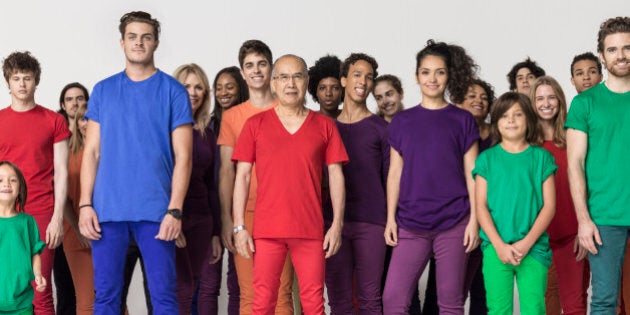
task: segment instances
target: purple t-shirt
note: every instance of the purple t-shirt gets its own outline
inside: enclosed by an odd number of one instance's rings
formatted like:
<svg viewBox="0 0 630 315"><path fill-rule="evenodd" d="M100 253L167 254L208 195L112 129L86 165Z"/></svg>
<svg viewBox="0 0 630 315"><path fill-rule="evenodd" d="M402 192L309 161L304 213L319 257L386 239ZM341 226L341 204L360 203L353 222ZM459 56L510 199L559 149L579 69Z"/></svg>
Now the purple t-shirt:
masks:
<svg viewBox="0 0 630 315"><path fill-rule="evenodd" d="M390 147L388 143L387 131L388 125L386 121L377 115L373 115L355 123L348 124L335 121L347 151L350 161L343 166L346 192L345 221L350 222L360 222L376 224L384 226L386 222L386 179L389 166L389 153Z"/></svg>
<svg viewBox="0 0 630 315"><path fill-rule="evenodd" d="M468 111L449 105L441 109L433 110L418 106L402 111L395 116L389 127L389 143L402 157L404 162L400 183L400 192L397 213L397 222L400 227L410 230L447 230L469 215L470 207L463 162L464 155L472 145L480 139L477 124L473 116Z"/></svg>

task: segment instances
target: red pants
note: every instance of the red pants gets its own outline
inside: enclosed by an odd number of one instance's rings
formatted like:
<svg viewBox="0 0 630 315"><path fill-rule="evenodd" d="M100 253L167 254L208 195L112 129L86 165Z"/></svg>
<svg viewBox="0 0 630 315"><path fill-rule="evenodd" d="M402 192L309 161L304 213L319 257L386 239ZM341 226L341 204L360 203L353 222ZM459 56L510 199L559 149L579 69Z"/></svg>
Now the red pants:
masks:
<svg viewBox="0 0 630 315"><path fill-rule="evenodd" d="M630 241L628 241L626 247L622 272L621 286L620 295L620 301L617 313L621 315L630 315Z"/></svg>
<svg viewBox="0 0 630 315"><path fill-rule="evenodd" d="M47 245L41 253L42 272L42 276L46 279L47 285L44 292L35 291L33 303L34 307L34 313L40 315L55 315L52 291L53 282L51 276L54 257L54 250L50 250ZM40 215L33 215L36 221L38 227L41 240L46 242L46 230L52 218L52 213L48 214Z"/></svg>
<svg viewBox="0 0 630 315"><path fill-rule="evenodd" d="M549 277L548 286L548 293L555 291L559 294L561 309L562 307L562 314L579 315L585 315L587 310L587 292L590 281L590 270L587 259L576 262L573 247L575 236L571 236L564 239L565 240L550 243L553 255L553 264L557 278L557 283L554 291L554 283L551 281L552 277Z"/></svg>
<svg viewBox="0 0 630 315"><path fill-rule="evenodd" d="M285 263L287 252L289 253L298 279L299 288L303 311L305 315L324 315L324 283L325 259L322 240L282 238L278 239L255 239L254 268L254 298L252 310L253 315L273 315L275 309L282 270Z"/></svg>

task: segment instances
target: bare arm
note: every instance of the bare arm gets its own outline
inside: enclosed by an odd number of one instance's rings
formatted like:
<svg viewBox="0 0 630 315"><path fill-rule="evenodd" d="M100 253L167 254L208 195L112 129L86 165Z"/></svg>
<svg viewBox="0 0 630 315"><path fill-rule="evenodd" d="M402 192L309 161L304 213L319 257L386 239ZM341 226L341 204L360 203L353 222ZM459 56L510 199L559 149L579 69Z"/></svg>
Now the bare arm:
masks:
<svg viewBox="0 0 630 315"><path fill-rule="evenodd" d="M248 198L249 188L251 180L252 163L240 161L237 164L236 176L235 176L233 196L233 227L244 225L244 219L246 203ZM238 253L245 258L250 258L248 247L251 252L255 251L253 240L248 230L240 230L234 237L235 247Z"/></svg>
<svg viewBox="0 0 630 315"><path fill-rule="evenodd" d="M513 265L518 265L517 257L521 257L520 253L515 248L510 245L505 243L497 231L489 211L487 201L487 183L486 179L478 175L477 174L475 184L476 217L481 227L487 236L495 250L499 259L505 264L509 263Z"/></svg>
<svg viewBox="0 0 630 315"><path fill-rule="evenodd" d="M68 140L64 140L58 142L53 145L54 162L54 209L52 218L46 230L46 242L51 249L58 247L61 243L63 239L63 221L67 198L68 172Z"/></svg>
<svg viewBox="0 0 630 315"><path fill-rule="evenodd" d="M333 211L333 221L330 228L326 233L324 239L323 248L326 252L325 258L328 258L336 254L340 247L342 242L341 234L343 229L343 224L345 208L345 179L344 177L341 163L333 163L328 166L329 182L329 186Z"/></svg>
<svg viewBox="0 0 630 315"><path fill-rule="evenodd" d="M386 195L387 193L387 221L384 236L387 245L396 247L398 239L397 235L398 231L396 220L396 214L400 191L400 180L404 163L403 159L397 151L392 147L390 150L390 162L387 180Z"/></svg>
<svg viewBox="0 0 630 315"><path fill-rule="evenodd" d="M550 175L543 183L543 206L530 230L523 239L513 244L513 246L525 257L531 248L546 230L554 215L556 210L556 203L555 182L554 175Z"/></svg>
<svg viewBox="0 0 630 315"><path fill-rule="evenodd" d="M235 251L232 227L233 229L232 210L232 200L234 188L235 175L234 164L231 160L234 148L229 146L222 145L220 148L220 158L219 183L219 195L221 211L221 236L223 244L229 251L233 252Z"/></svg>
<svg viewBox="0 0 630 315"><path fill-rule="evenodd" d="M587 190L585 174L585 162L588 144L588 139L587 134L581 131L573 129L567 129L567 150L568 176L571 194L578 222L578 236L580 245L593 254L597 254L597 249L594 242L601 246L603 244L600 237L598 229L592 220L589 213L587 203Z"/></svg>
<svg viewBox="0 0 630 315"><path fill-rule="evenodd" d="M32 256L32 267L35 279L36 286L36 290L39 292L43 292L45 290L47 283L46 284L46 279L42 276L41 267L41 258L40 254L36 254Z"/></svg>
<svg viewBox="0 0 630 315"><path fill-rule="evenodd" d="M100 125L93 120L89 120L87 128L84 146L84 150L80 174L80 201L79 205L84 207L80 207L79 226L81 234L85 237L92 240L97 240L101 237L100 233L101 231L97 216L92 206L86 206L92 204L92 198L96 174L100 158Z"/></svg>
<svg viewBox="0 0 630 315"><path fill-rule="evenodd" d="M192 167L192 126L188 123L177 127L171 132L171 139L174 155L174 164L170 202L167 209L182 209L184 200L188 189ZM178 236L181 230L181 220L177 219L170 215L165 215L161 223L159 232L156 236L156 239L167 241L175 240Z"/></svg>
<svg viewBox="0 0 630 315"><path fill-rule="evenodd" d="M470 216L469 221L465 230L465 234L463 244L466 248L466 254L472 251L480 244L479 233L479 227L476 216L475 206L475 182L472 176L472 171L474 167L476 159L478 155L478 142L475 142L464 155L464 169L467 189L469 197L470 207Z"/></svg>

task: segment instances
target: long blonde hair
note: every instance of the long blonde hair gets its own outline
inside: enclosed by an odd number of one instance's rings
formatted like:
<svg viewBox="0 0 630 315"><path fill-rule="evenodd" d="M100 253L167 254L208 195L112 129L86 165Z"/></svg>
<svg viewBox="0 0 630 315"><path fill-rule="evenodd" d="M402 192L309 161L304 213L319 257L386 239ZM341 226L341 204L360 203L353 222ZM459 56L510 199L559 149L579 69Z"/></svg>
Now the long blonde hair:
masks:
<svg viewBox="0 0 630 315"><path fill-rule="evenodd" d="M183 83L187 76L192 73L198 77L205 90L205 94L200 107L194 114L194 119L195 127L205 138L205 131L210 122L211 117L210 112L210 95L211 91L207 75L205 73L201 67L194 63L182 65L176 69L173 75L180 83Z"/></svg>
<svg viewBox="0 0 630 315"><path fill-rule="evenodd" d="M79 121L84 118L87 111L87 105L85 106L80 106L78 109L73 122L73 132L70 139L69 144L69 148L71 153L75 154L80 151L84 149L84 138L79 129Z"/></svg>
<svg viewBox="0 0 630 315"><path fill-rule="evenodd" d="M535 110L535 97L537 88L543 85L550 85L558 101L558 111L552 122L554 131L553 136L553 142L557 147L562 149L566 148L566 133L564 126L567 116L567 102L563 91L558 82L552 76L542 76L537 78L530 90L530 98L532 101L532 105ZM539 122L542 128L542 123L539 118Z"/></svg>

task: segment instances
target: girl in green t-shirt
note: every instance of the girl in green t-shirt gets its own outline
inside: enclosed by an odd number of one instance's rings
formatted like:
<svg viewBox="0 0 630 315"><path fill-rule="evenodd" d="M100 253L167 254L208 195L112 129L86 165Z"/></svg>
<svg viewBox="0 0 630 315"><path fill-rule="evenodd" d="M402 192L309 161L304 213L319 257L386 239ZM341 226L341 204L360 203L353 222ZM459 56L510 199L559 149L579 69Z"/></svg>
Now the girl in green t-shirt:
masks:
<svg viewBox="0 0 630 315"><path fill-rule="evenodd" d="M478 220L482 229L483 272L487 295L487 303L489 314L513 314L513 290L515 278L519 293L521 314L545 314L545 302L544 297L547 278L547 270L551 261L551 253L546 230L555 212L555 195L554 174L556 167L553 156L549 152L538 146L540 135L540 127L537 122L537 118L528 96L508 91L493 104L491 112L491 133L496 145L482 152L476 161L473 173L475 177L475 194Z"/></svg>
<svg viewBox="0 0 630 315"><path fill-rule="evenodd" d="M0 161L0 257L10 257L0 264L0 314L32 314L32 302L34 293L30 282L35 281L36 288L40 293L46 288L46 280L42 277L40 254L46 244L40 240L35 218L24 213L27 194L26 182L22 173L15 165L7 161Z"/></svg>

